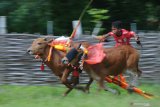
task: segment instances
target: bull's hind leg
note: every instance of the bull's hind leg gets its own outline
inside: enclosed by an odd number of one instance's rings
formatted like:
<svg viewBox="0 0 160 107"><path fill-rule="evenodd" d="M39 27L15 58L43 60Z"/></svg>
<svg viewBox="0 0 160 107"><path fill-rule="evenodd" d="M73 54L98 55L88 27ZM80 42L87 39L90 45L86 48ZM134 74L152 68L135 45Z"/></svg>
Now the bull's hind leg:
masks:
<svg viewBox="0 0 160 107"><path fill-rule="evenodd" d="M91 70L90 71L91 77L95 80L96 80L99 86L98 89L98 91L103 90L108 91L114 94L119 94L119 91L108 87L109 86L104 85L104 82L106 74L105 75L106 69L102 67L104 66L100 66L95 68L95 66L91 66L94 68Z"/></svg>
<svg viewBox="0 0 160 107"><path fill-rule="evenodd" d="M95 80L97 81L98 85L98 91L103 90L108 91L114 94L120 94L120 91L115 89L113 89L109 87L106 85L104 85L105 76L106 76L102 71L103 69L102 68L101 66L101 71L95 71L93 71L97 69L91 70L90 71L91 77ZM105 71L107 70L105 69L103 70Z"/></svg>
<svg viewBox="0 0 160 107"><path fill-rule="evenodd" d="M106 91L108 91L114 94L118 94L119 96L120 92L120 91L116 89L113 89L109 87L106 85L104 85L104 78L101 78L98 82L99 86L99 90L103 90L102 89Z"/></svg>
<svg viewBox="0 0 160 107"><path fill-rule="evenodd" d="M132 72L130 74L131 77L130 78L132 79L130 83L131 86L135 86L137 83L138 78L141 74L142 73L141 70L139 70L138 64L139 60L139 56L138 55L133 53L133 54L130 55L127 61L127 69Z"/></svg>
<svg viewBox="0 0 160 107"><path fill-rule="evenodd" d="M92 84L93 80L93 78L90 78L90 79L87 84L85 88L85 92L89 93L89 89L91 84Z"/></svg>
<svg viewBox="0 0 160 107"><path fill-rule="evenodd" d="M136 68L133 68L129 70L131 71L130 74L130 83L128 83L132 86L137 86L138 82L137 81L139 76L140 78L140 76L142 72L140 69Z"/></svg>
<svg viewBox="0 0 160 107"><path fill-rule="evenodd" d="M138 77L136 73L131 70L128 70L127 73L129 76L129 80L128 78L129 81L128 82L130 86L136 86Z"/></svg>
<svg viewBox="0 0 160 107"><path fill-rule="evenodd" d="M141 75L142 71L137 68L134 68L133 70L133 68L129 71L132 71L128 73L130 73L129 86L127 89L129 93L133 92L133 87L138 85L138 81L137 81L139 76Z"/></svg>

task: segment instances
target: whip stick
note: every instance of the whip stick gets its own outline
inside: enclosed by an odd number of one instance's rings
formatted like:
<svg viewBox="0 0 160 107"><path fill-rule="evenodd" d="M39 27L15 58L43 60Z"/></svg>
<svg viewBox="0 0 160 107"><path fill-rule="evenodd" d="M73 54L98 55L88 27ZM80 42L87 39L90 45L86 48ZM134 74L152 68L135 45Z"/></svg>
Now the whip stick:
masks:
<svg viewBox="0 0 160 107"><path fill-rule="evenodd" d="M84 14L89 7L90 5L93 1L94 0L90 0L90 1L83 10L79 18L78 23L72 32L72 33L70 37L71 39L74 38L75 35L78 28L80 24L81 19L83 18Z"/></svg>

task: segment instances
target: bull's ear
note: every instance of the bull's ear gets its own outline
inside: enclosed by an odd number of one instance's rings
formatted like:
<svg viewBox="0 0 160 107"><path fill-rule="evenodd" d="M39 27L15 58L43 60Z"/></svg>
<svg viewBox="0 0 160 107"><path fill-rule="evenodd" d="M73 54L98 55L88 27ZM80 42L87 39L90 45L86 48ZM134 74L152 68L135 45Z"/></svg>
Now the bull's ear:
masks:
<svg viewBox="0 0 160 107"><path fill-rule="evenodd" d="M42 39L45 41L47 41L47 38Z"/></svg>
<svg viewBox="0 0 160 107"><path fill-rule="evenodd" d="M44 38L44 42L45 41L49 43L53 41L53 38Z"/></svg>

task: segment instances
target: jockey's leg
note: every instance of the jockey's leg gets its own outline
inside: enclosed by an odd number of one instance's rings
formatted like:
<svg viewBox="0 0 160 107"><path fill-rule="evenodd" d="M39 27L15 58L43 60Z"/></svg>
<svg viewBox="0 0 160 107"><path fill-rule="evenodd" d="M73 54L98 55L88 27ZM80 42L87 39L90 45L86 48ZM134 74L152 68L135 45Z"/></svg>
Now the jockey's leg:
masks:
<svg viewBox="0 0 160 107"><path fill-rule="evenodd" d="M120 94L120 91L116 89L113 89L109 87L106 85L104 85L104 78L100 78L100 80L98 80L99 86L99 90L104 89L102 90L108 91L114 94Z"/></svg>
<svg viewBox="0 0 160 107"><path fill-rule="evenodd" d="M63 59L62 57L62 62L63 64L67 64L73 60L76 56L78 53L78 51L74 48L72 48L66 55Z"/></svg>

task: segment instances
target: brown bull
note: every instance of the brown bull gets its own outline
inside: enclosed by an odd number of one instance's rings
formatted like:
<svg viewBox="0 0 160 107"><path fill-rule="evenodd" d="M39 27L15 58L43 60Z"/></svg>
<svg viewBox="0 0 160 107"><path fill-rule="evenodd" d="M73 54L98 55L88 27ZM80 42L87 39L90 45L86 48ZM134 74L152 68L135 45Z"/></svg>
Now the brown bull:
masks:
<svg viewBox="0 0 160 107"><path fill-rule="evenodd" d="M125 72L126 70L130 70L131 72L135 74L134 80L137 79L137 76L140 76L142 72L140 71L138 66L139 58L139 54L137 50L130 46L126 45L122 45L122 46L110 48L104 48L104 52L106 55L106 56L102 62L97 64L89 64L85 62L84 65L84 69L92 78L98 82L100 89L108 90L114 93L116 93L116 91L111 89L112 88L105 87L103 83L105 79L106 76L116 76L120 74ZM76 57L73 61L74 65L78 64L77 58Z"/></svg>
<svg viewBox="0 0 160 107"><path fill-rule="evenodd" d="M74 70L70 67L69 69L69 73L67 68L63 63L62 65L61 60L65 55L67 53L54 49L53 47L51 59L50 61L46 61L47 58L49 53L50 47L48 44L54 39L44 38L39 38L35 40L34 40L32 44L28 49L28 53L34 55L38 55L42 60L52 71L55 75L59 77L61 81L68 89L64 94L65 95L67 95L73 88L82 89L84 91L88 91L89 89L90 81L89 83L85 88L79 87L75 87L78 83L78 82L77 78L73 78L71 82L74 84L72 86L70 82L70 81L67 80L67 76L68 77L70 72ZM63 74L64 69L68 74Z"/></svg>

